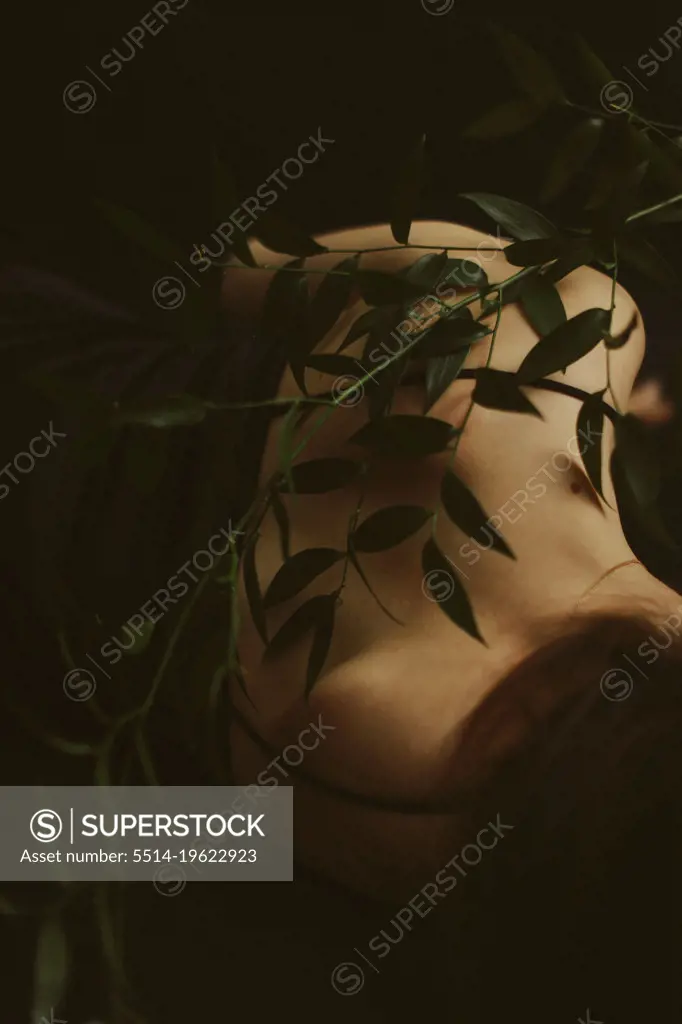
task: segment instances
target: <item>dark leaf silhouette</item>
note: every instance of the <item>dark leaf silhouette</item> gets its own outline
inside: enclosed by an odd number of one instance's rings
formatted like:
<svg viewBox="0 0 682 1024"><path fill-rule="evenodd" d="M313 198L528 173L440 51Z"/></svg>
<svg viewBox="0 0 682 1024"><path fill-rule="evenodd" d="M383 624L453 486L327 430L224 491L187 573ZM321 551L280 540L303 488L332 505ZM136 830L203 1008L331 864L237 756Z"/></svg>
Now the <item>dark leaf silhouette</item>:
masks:
<svg viewBox="0 0 682 1024"><path fill-rule="evenodd" d="M608 331L611 313L608 309L592 308L583 311L562 324L549 334L540 339L523 360L517 372L518 383L527 383L541 378L565 368L580 359L598 345Z"/></svg>
<svg viewBox="0 0 682 1024"><path fill-rule="evenodd" d="M405 279L425 293L433 291L445 273L449 261L447 252L440 253L430 253L420 257L405 271Z"/></svg>
<svg viewBox="0 0 682 1024"><path fill-rule="evenodd" d="M325 594L312 597L298 608L285 622L272 638L263 655L263 661L270 661L286 651L297 641L317 625L326 612L330 595Z"/></svg>
<svg viewBox="0 0 682 1024"><path fill-rule="evenodd" d="M340 352L354 341L376 329L379 330L388 329L398 321L401 307L398 303L387 306L371 309L360 315L354 322L337 351Z"/></svg>
<svg viewBox="0 0 682 1024"><path fill-rule="evenodd" d="M348 303L354 284L354 277L359 261L358 255L343 260L332 268L334 272L326 275L312 297L310 304L310 339L313 346L323 339L336 322Z"/></svg>
<svg viewBox="0 0 682 1024"><path fill-rule="evenodd" d="M397 505L381 509L367 517L356 529L352 536L352 543L357 552L378 552L394 547L419 530L434 514L421 506L413 505Z"/></svg>
<svg viewBox="0 0 682 1024"><path fill-rule="evenodd" d="M460 349L452 355L441 357L435 357L428 360L425 374L426 380L426 388L424 414L426 413L457 378L470 350L470 345Z"/></svg>
<svg viewBox="0 0 682 1024"><path fill-rule="evenodd" d="M363 300L370 306L383 306L400 304L418 297L421 293L421 289L416 285L408 281L406 277L377 270L365 269L359 269L356 275L356 282L360 290Z"/></svg>
<svg viewBox="0 0 682 1024"><path fill-rule="evenodd" d="M291 467L291 476L293 483L294 491L303 494L323 493L344 487L358 476L360 469L360 464L348 459L338 458L323 458L310 460L296 464ZM278 488L285 494L288 490L287 483L284 479Z"/></svg>
<svg viewBox="0 0 682 1024"><path fill-rule="evenodd" d="M450 355L455 351L487 336L492 333L492 329L467 317L453 315L441 319L425 333L424 337L416 344L414 352L419 357L430 357Z"/></svg>
<svg viewBox="0 0 682 1024"><path fill-rule="evenodd" d="M525 98L514 98L505 101L491 109L467 127L463 133L464 138L485 139L496 139L516 134L533 124L537 121L542 112L538 106Z"/></svg>
<svg viewBox="0 0 682 1024"><path fill-rule="evenodd" d="M520 295L520 303L524 313L531 325L540 337L550 333L566 321L566 312L560 295L554 284L543 275L538 275L530 280L523 289Z"/></svg>
<svg viewBox="0 0 682 1024"><path fill-rule="evenodd" d="M533 104L540 107L546 107L551 104L565 102L565 96L563 90L550 62L521 37L497 24L491 27L502 56L517 84Z"/></svg>
<svg viewBox="0 0 682 1024"><path fill-rule="evenodd" d="M571 181L588 163L594 153L602 137L604 122L602 118L590 117L575 125L569 131L563 141L554 154L541 195L542 202L548 202L556 198L564 191Z"/></svg>
<svg viewBox="0 0 682 1024"><path fill-rule="evenodd" d="M344 552L331 548L319 547L306 549L294 555L280 567L266 590L263 600L263 605L267 609L294 596L307 586L310 582L344 557Z"/></svg>
<svg viewBox="0 0 682 1024"><path fill-rule="evenodd" d="M461 194L463 198L470 199L499 224L508 231L512 237L521 240L529 240L545 237L550 238L557 234L556 229L552 223L533 209L517 201L494 194L479 192Z"/></svg>
<svg viewBox="0 0 682 1024"><path fill-rule="evenodd" d="M365 446L383 454L408 457L429 455L444 450L458 432L454 427L444 421L435 418L410 415L393 415L366 424L349 438L350 442Z"/></svg>
<svg viewBox="0 0 682 1024"><path fill-rule="evenodd" d="M623 347L627 342L631 336L639 321L638 312L634 311L626 327L617 335L607 335L605 338L605 346L610 349L617 349Z"/></svg>
<svg viewBox="0 0 682 1024"><path fill-rule="evenodd" d="M332 374L338 376L353 376L357 377L360 371L357 361L351 357L333 353L324 353L319 355L312 355L307 358L306 366L326 374Z"/></svg>
<svg viewBox="0 0 682 1024"><path fill-rule="evenodd" d="M619 417L615 422L615 448L620 466L632 492L639 505L644 506L651 505L657 498L660 486L660 467L658 453L644 425L635 417L629 414Z"/></svg>
<svg viewBox="0 0 682 1024"><path fill-rule="evenodd" d="M476 383L472 397L474 402L485 407L502 411L516 412L534 415L539 418L543 418L540 412L522 392L515 374L487 368L477 372Z"/></svg>
<svg viewBox="0 0 682 1024"><path fill-rule="evenodd" d="M416 142L410 148L408 154L399 170L393 196L393 211L390 225L393 236L398 243L407 245L412 221L417 211L422 182L424 158L425 135L422 134Z"/></svg>
<svg viewBox="0 0 682 1024"><path fill-rule="evenodd" d="M443 477L441 487L441 499L446 512L451 521L470 537L480 541L484 531L488 531L492 548L511 558L515 557L498 530L489 524L487 515L474 495L465 483L452 470L447 470Z"/></svg>
<svg viewBox="0 0 682 1024"><path fill-rule="evenodd" d="M434 540L429 537L422 551L422 569L424 573L423 587L432 595L431 600L436 600L443 611L454 623L475 639L483 642L466 590L456 575L456 571L452 565L445 557Z"/></svg>
<svg viewBox="0 0 682 1024"><path fill-rule="evenodd" d="M224 219L237 210L241 204L241 198L235 183L230 172L214 153L213 160L213 193L216 215ZM238 230L231 233L229 243L234 253L242 263L252 267L256 266L256 262L251 251L246 236Z"/></svg>
<svg viewBox="0 0 682 1024"><path fill-rule="evenodd" d="M564 240L558 236L553 238L542 238L516 242L505 248L504 253L505 257L510 264L521 267L541 264L558 258L564 253L565 245Z"/></svg>
<svg viewBox="0 0 682 1024"><path fill-rule="evenodd" d="M602 389L583 401L578 414L576 429L578 439L583 442L581 446L581 455L588 478L600 497L605 501L602 484L602 438L604 423L604 413L601 404L606 389Z"/></svg>
<svg viewBox="0 0 682 1024"><path fill-rule="evenodd" d="M298 257L306 257L316 255L328 251L327 247L320 245L297 226L271 210L259 217L252 230L253 235L264 245L273 251Z"/></svg>

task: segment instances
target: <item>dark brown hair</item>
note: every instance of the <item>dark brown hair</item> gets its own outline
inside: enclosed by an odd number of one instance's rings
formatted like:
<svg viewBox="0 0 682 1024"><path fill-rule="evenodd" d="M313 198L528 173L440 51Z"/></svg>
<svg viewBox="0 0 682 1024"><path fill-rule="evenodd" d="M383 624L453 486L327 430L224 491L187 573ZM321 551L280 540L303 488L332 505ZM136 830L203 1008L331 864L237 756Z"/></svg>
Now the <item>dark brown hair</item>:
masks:
<svg viewBox="0 0 682 1024"><path fill-rule="evenodd" d="M497 814L511 828L438 909L436 926L423 929L424 957L409 951L391 958L402 1007L406 1007L411 962L428 972L417 983L465 1024L499 1021L602 1021L606 1024L681 1020L682 892L679 881L682 858L682 647L669 633L643 619L599 615L554 638L511 672L477 708L458 732L449 774L456 823L453 827L453 853Z"/></svg>

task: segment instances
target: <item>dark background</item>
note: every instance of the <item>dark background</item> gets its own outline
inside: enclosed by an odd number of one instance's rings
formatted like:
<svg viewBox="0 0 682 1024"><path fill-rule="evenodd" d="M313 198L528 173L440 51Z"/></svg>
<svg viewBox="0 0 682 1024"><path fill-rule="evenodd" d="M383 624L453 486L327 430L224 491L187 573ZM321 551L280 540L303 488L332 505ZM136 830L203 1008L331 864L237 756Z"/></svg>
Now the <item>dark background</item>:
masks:
<svg viewBox="0 0 682 1024"><path fill-rule="evenodd" d="M152 305L148 288L155 275L101 219L92 205L97 197L131 207L190 250L216 228L209 187L211 153L216 150L231 167L243 196L249 195L316 129L335 142L278 201L278 208L311 233L389 218L393 166L415 131L426 130L434 167L419 215L490 225L457 195L469 190L498 192L535 205L548 158L563 129L560 119L495 145L462 140L461 128L515 90L485 31L483 8L461 0L445 16L428 15L417 0L403 4L213 5L190 0L117 76L98 89L95 107L81 115L66 110L61 97L68 83L84 77L151 8L146 5L26 8L10 40L12 53L5 69L5 202L1 221L4 263L49 270L140 316L151 337L164 330L164 313ZM327 903L306 900L303 881L293 894L275 885L233 894L218 918L213 913L213 886L196 886L181 896L182 906L136 888L136 972L152 1023L213 1019L247 1003L235 990L246 972L262 968L267 995L311 1021L318 1006L328 1019L384 1020L380 989L351 1008L329 992L328 971L363 936L375 934L343 897L327 893ZM72 547L69 568L62 529L72 495L25 480L1 504L5 688L20 688L52 722L71 714L54 683L63 673L52 625L61 593L49 580L52 560L70 569L81 604L92 594L119 622L186 558L185 515L198 494L175 484L174 501L135 524L124 494L107 494L106 556ZM549 53L569 84L575 78L569 32L580 30L616 76L633 85L637 108L655 119L677 123L682 109L682 56L676 54L639 89L625 73L680 15L649 8L639 11L571 4L542 13L490 4L484 9ZM670 380L678 373L679 305L636 274L622 274L644 314L650 340L646 369ZM10 358L0 381L3 453L8 460L49 420L52 408L33 392L22 390ZM4 782L69 780L69 770L33 742L19 737L9 718L4 717L2 769ZM3 950L7 976L13 976L11 1022L25 1020L34 933L22 922ZM107 1013L99 969L88 965L70 996L69 1024ZM675 465L667 470L666 511L673 529L682 526ZM650 566L680 589L682 576L675 559L647 549ZM661 248L673 255L678 237L675 226L660 230ZM331 919L337 923L325 949L316 940ZM546 212L560 220L572 210L563 200ZM164 736L157 753L172 762ZM42 519L30 511L37 496ZM420 974L416 946L411 970Z"/></svg>

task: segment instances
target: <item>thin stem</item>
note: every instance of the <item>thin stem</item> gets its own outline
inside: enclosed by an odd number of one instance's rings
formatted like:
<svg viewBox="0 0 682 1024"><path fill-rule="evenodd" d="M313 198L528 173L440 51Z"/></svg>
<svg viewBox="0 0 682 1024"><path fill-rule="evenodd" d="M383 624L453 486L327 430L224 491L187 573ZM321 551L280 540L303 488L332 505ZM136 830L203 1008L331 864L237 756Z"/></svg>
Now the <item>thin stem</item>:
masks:
<svg viewBox="0 0 682 1024"><path fill-rule="evenodd" d="M617 246L614 240L613 247L613 252L614 264L612 276L612 281L609 330L612 329L615 306L616 286L617 282L618 266ZM607 346L605 347L606 359L607 389L610 394L617 412L621 413L618 401L613 390L611 378L611 351Z"/></svg>

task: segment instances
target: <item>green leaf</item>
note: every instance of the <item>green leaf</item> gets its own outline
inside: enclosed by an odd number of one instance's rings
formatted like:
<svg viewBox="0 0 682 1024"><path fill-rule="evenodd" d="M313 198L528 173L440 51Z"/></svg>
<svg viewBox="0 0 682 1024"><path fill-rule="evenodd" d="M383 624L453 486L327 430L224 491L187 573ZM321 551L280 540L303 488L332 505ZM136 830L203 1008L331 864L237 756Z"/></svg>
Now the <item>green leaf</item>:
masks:
<svg viewBox="0 0 682 1024"><path fill-rule="evenodd" d="M394 239L401 244L407 244L412 221L416 213L419 201L422 183L424 160L424 149L426 136L422 133L416 143L411 146L406 158L399 170L393 196L391 224L391 229Z"/></svg>
<svg viewBox="0 0 682 1024"><path fill-rule="evenodd" d="M349 459L337 458L321 458L298 463L291 467L291 474L294 490L301 494L324 493L344 487L357 477L360 469L360 464ZM279 489L286 494L287 488L286 481L283 481Z"/></svg>
<svg viewBox="0 0 682 1024"><path fill-rule="evenodd" d="M337 321L346 306L351 295L354 284L354 276L358 268L359 254L342 260L332 268L334 272L325 276L310 301L310 339L314 347L324 337Z"/></svg>
<svg viewBox="0 0 682 1024"><path fill-rule="evenodd" d="M406 277L370 269L360 269L356 275L356 282L360 290L363 300L370 306L383 306L399 304L417 297L421 294L421 289L416 285L409 282Z"/></svg>
<svg viewBox="0 0 682 1024"><path fill-rule="evenodd" d="M463 288L480 288L488 285L487 274L475 259L448 258L438 283L453 282Z"/></svg>
<svg viewBox="0 0 682 1024"><path fill-rule="evenodd" d="M413 353L418 358L443 356L450 355L455 351L487 336L492 333L492 329L472 319L455 314L448 317L443 317L416 343Z"/></svg>
<svg viewBox="0 0 682 1024"><path fill-rule="evenodd" d="M333 635L334 620L336 611L338 592L334 592L323 596L324 600L317 605L315 616L315 630L307 667L305 691L305 696L308 697L319 677L329 652Z"/></svg>
<svg viewBox="0 0 682 1024"><path fill-rule="evenodd" d="M557 283L578 268L591 263L594 258L592 243L589 238L572 239L567 249L565 255L544 270L541 274L545 280L552 283Z"/></svg>
<svg viewBox="0 0 682 1024"><path fill-rule="evenodd" d="M540 195L541 203L549 202L559 196L566 188L570 182L587 164L595 152L602 137L604 122L602 118L589 117L572 127L555 153L550 165L545 183Z"/></svg>
<svg viewBox="0 0 682 1024"><path fill-rule="evenodd" d="M294 596L307 586L312 580L342 559L345 553L336 549L326 547L308 548L297 553L282 565L275 575L265 593L263 600L263 606L267 609Z"/></svg>
<svg viewBox="0 0 682 1024"><path fill-rule="evenodd" d="M318 355L311 355L307 358L306 366L323 373L337 376L352 376L357 377L359 368L358 363L354 358L334 353L326 353Z"/></svg>
<svg viewBox="0 0 682 1024"><path fill-rule="evenodd" d="M532 103L543 108L553 103L565 103L565 96L560 83L549 61L535 50L527 41L498 25L493 25L492 30L502 56L517 84Z"/></svg>
<svg viewBox="0 0 682 1024"><path fill-rule="evenodd" d="M516 242L505 248L504 253L505 257L510 264L521 267L537 265L556 259L563 255L565 248L565 241L561 238L557 236L550 238L542 238Z"/></svg>
<svg viewBox="0 0 682 1024"><path fill-rule="evenodd" d="M432 517L433 512L418 505L396 505L380 509L362 521L352 535L352 542L355 550L361 552L380 552L396 546L415 533Z"/></svg>
<svg viewBox="0 0 682 1024"><path fill-rule="evenodd" d="M422 567L424 574L424 584L433 593L440 582L445 588L445 600L437 600L444 613L458 626L475 639L484 642L476 621L472 607L465 589L453 571L453 566L444 556L433 538L429 538L422 549Z"/></svg>
<svg viewBox="0 0 682 1024"><path fill-rule="evenodd" d="M566 312L560 295L554 284L542 275L538 275L530 280L521 292L519 300L524 313L530 324L540 337L550 333L567 321Z"/></svg>
<svg viewBox="0 0 682 1024"><path fill-rule="evenodd" d="M298 257L305 257L317 255L328 251L328 247L319 244L296 225L290 222L280 215L270 210L259 218L252 230L252 234L265 246L273 251Z"/></svg>
<svg viewBox="0 0 682 1024"><path fill-rule="evenodd" d="M644 425L634 415L628 414L618 418L615 423L615 449L620 467L638 504L642 506L650 505L657 499L660 488L660 466L658 452L651 440Z"/></svg>
<svg viewBox="0 0 682 1024"><path fill-rule="evenodd" d="M530 414L542 419L542 414L521 391L515 374L490 368L483 368L477 372L476 383L471 399L478 405L497 410Z"/></svg>
<svg viewBox="0 0 682 1024"><path fill-rule="evenodd" d="M470 350L470 345L460 349L452 355L428 359L425 375L426 381L426 388L424 414L426 413L457 378Z"/></svg>
<svg viewBox="0 0 682 1024"><path fill-rule="evenodd" d="M462 198L470 199L500 225L508 231L511 236L520 240L530 240L542 237L556 237L557 231L553 224L540 214L526 205L511 199L490 193L475 192L462 194Z"/></svg>
<svg viewBox="0 0 682 1024"><path fill-rule="evenodd" d="M296 381L303 393L307 394L303 368L306 358L312 347L309 331L308 284L302 260L298 259L288 262L273 275L264 300L259 329L259 344L263 350L285 352Z"/></svg>
<svg viewBox="0 0 682 1024"><path fill-rule="evenodd" d="M542 109L525 98L514 98L505 101L490 110L467 127L462 134L464 138L481 139L498 139L516 134L527 128L536 122L542 114Z"/></svg>
<svg viewBox="0 0 682 1024"><path fill-rule="evenodd" d="M616 447L611 455L610 466L619 512L622 519L634 521L638 529L662 546L668 554L672 554L679 558L679 545L671 537L655 503L642 503L633 489L628 471Z"/></svg>
<svg viewBox="0 0 682 1024"><path fill-rule="evenodd" d="M573 44L588 85L594 88L600 88L613 82L616 78L587 43L584 38L576 32L572 32L571 35Z"/></svg>
<svg viewBox="0 0 682 1024"><path fill-rule="evenodd" d="M580 359L597 346L609 329L611 314L609 310L598 308L592 308L583 311L561 325L540 339L523 360L516 374L519 383L524 384L537 380L565 368Z"/></svg>
<svg viewBox="0 0 682 1024"><path fill-rule="evenodd" d="M61 920L55 916L49 916L44 922L38 935L34 972L33 1003L33 1018L37 1023L44 1017L51 1021L58 1013L59 1005L65 992L69 969L69 958L66 935Z"/></svg>
<svg viewBox="0 0 682 1024"><path fill-rule="evenodd" d="M441 499L446 512L452 522L470 537L479 540L485 528L491 535L491 547L514 560L515 556L497 529L490 525L489 518L474 495L464 482L452 470L446 470L441 483Z"/></svg>
<svg viewBox="0 0 682 1024"><path fill-rule="evenodd" d="M601 498L605 501L602 484L602 438L605 415L601 404L606 388L594 393L583 402L579 410L576 427L577 436L588 439L594 436L599 438L598 442L587 444L581 454L583 462L589 481Z"/></svg>
<svg viewBox="0 0 682 1024"><path fill-rule="evenodd" d="M192 425L202 422L206 416L206 408L204 402L200 399L190 395L174 395L163 399L135 404L119 409L112 418L115 424L140 424L157 428L166 428L178 426Z"/></svg>
<svg viewBox="0 0 682 1024"><path fill-rule="evenodd" d="M239 208L241 204L237 188L230 172L214 152L213 159L213 194L215 213L223 221ZM238 228L231 237L229 245L239 260L246 265L253 267L257 265L249 246L246 236Z"/></svg>
<svg viewBox="0 0 682 1024"><path fill-rule="evenodd" d="M362 314L355 320L342 343L336 351L339 353L359 338L370 333L375 330L388 330L399 321L401 309L400 303L371 309Z"/></svg>
<svg viewBox="0 0 682 1024"><path fill-rule="evenodd" d="M186 252L175 242L165 237L136 213L125 207L117 205L101 199L95 199L94 203L107 220L124 235L164 262L169 261L183 260L186 256Z"/></svg>
<svg viewBox="0 0 682 1024"><path fill-rule="evenodd" d="M425 293L432 291L440 281L445 272L449 261L447 252L429 253L417 259L405 272L405 279Z"/></svg>
<svg viewBox="0 0 682 1024"><path fill-rule="evenodd" d="M366 446L381 454L407 457L424 456L444 450L459 431L450 424L437 418L412 415L393 415L366 424L348 439L350 443Z"/></svg>
<svg viewBox="0 0 682 1024"><path fill-rule="evenodd" d="M677 273L668 262L648 240L630 233L622 233L617 240L618 256L638 271L677 295L679 291L680 283Z"/></svg>
<svg viewBox="0 0 682 1024"><path fill-rule="evenodd" d="M263 655L263 661L270 661L285 651L300 638L323 621L327 610L330 595L325 594L314 596L298 608L286 621L271 640Z"/></svg>
<svg viewBox="0 0 682 1024"><path fill-rule="evenodd" d="M368 390L369 420L375 420L389 411L396 390L406 370L411 353L406 352L379 368L374 377L375 386ZM374 347L373 343L374 339L372 337L368 343L368 350L363 355L363 359Z"/></svg>
<svg viewBox="0 0 682 1024"><path fill-rule="evenodd" d="M247 600L254 624L263 642L267 645L268 641L265 609L256 566L255 554L259 534L255 533L245 548L243 558L244 583Z"/></svg>
<svg viewBox="0 0 682 1024"><path fill-rule="evenodd" d="M281 499L279 491L273 486L270 491L270 501L273 513L279 529L281 554L284 561L290 559L290 530L288 514L285 506Z"/></svg>
<svg viewBox="0 0 682 1024"><path fill-rule="evenodd" d="M627 343L639 321L638 312L634 311L628 323L621 333L617 335L607 335L605 338L605 346L609 349L618 349L622 347Z"/></svg>

